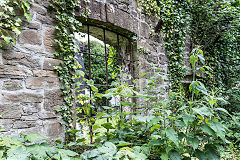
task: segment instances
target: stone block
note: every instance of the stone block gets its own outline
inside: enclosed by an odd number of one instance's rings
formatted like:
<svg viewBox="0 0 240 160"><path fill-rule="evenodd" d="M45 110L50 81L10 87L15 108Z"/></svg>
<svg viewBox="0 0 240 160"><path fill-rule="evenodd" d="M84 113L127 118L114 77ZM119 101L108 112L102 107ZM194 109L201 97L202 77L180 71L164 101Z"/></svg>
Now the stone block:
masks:
<svg viewBox="0 0 240 160"><path fill-rule="evenodd" d="M93 3L92 1L90 7L91 13L89 18L99 20L101 21L101 7L102 3L100 2L93 1Z"/></svg>
<svg viewBox="0 0 240 160"><path fill-rule="evenodd" d="M63 126L61 126L58 120L49 120L47 121L46 121L44 125L44 129L46 133L46 136L51 137L56 137L54 138L58 137L64 133L64 129Z"/></svg>
<svg viewBox="0 0 240 160"><path fill-rule="evenodd" d="M32 76L32 71L28 69L21 67L14 66L10 65L0 65L0 78L22 78L30 76Z"/></svg>
<svg viewBox="0 0 240 160"><path fill-rule="evenodd" d="M42 119L47 119L60 117L60 115L50 111L46 111L38 113L39 118Z"/></svg>
<svg viewBox="0 0 240 160"><path fill-rule="evenodd" d="M42 37L41 32L37 32L39 31L28 29L30 30L23 30L19 37L19 42L23 44L39 45L43 44L42 43Z"/></svg>
<svg viewBox="0 0 240 160"><path fill-rule="evenodd" d="M39 103L21 103L22 105L23 114L21 114L26 116L27 115L31 115L35 113L40 113L41 109L41 104Z"/></svg>
<svg viewBox="0 0 240 160"><path fill-rule="evenodd" d="M56 29L53 27L46 27L44 31L44 43L46 50L52 53L54 52L56 47L57 47L57 43L53 40L56 38L55 33L56 33Z"/></svg>
<svg viewBox="0 0 240 160"><path fill-rule="evenodd" d="M44 94L45 98L44 103L44 109L47 111L55 111L57 107L60 107L58 106L62 105L63 99L62 95L62 91L59 89L55 90L46 90Z"/></svg>
<svg viewBox="0 0 240 160"><path fill-rule="evenodd" d="M131 2L128 0L118 0L122 3L129 4Z"/></svg>
<svg viewBox="0 0 240 160"><path fill-rule="evenodd" d="M45 70L54 70L54 66L59 66L61 62L61 60L50 58L45 58L43 66L44 71Z"/></svg>
<svg viewBox="0 0 240 160"><path fill-rule="evenodd" d="M37 3L42 6L47 7L50 5L52 0L34 0L35 3Z"/></svg>
<svg viewBox="0 0 240 160"><path fill-rule="evenodd" d="M28 26L30 29L34 29L38 30L41 29L41 24L38 22L29 22Z"/></svg>
<svg viewBox="0 0 240 160"><path fill-rule="evenodd" d="M5 119L20 119L21 117L21 115L23 111L22 112L22 107L19 105L7 104L4 104L0 105L0 113L2 114L2 118Z"/></svg>
<svg viewBox="0 0 240 160"><path fill-rule="evenodd" d="M39 114L35 113L31 115L22 116L22 118L20 119L27 121L35 121L39 119L38 115Z"/></svg>
<svg viewBox="0 0 240 160"><path fill-rule="evenodd" d="M18 90L23 89L22 81L18 80L6 80L8 81L3 81L2 91L3 90L14 91Z"/></svg>
<svg viewBox="0 0 240 160"><path fill-rule="evenodd" d="M53 72L55 71L41 70L33 70L33 75L36 77L57 77L57 73Z"/></svg>
<svg viewBox="0 0 240 160"><path fill-rule="evenodd" d="M112 4L108 4L107 2L106 7L106 21L111 23L114 24L115 20L115 13L114 6Z"/></svg>
<svg viewBox="0 0 240 160"><path fill-rule="evenodd" d="M40 68L40 59L39 57L35 57L31 55L24 53L17 52L11 51L7 51L9 52L4 52L2 56L3 56L3 64L14 65L23 65L30 68Z"/></svg>
<svg viewBox="0 0 240 160"><path fill-rule="evenodd" d="M54 25L54 19L48 15L44 15L38 14L36 16L36 20L42 23L42 24L53 25Z"/></svg>
<svg viewBox="0 0 240 160"><path fill-rule="evenodd" d="M12 128L14 129L18 129L29 128L29 126L27 122L25 121L18 121L14 122L14 124Z"/></svg>
<svg viewBox="0 0 240 160"><path fill-rule="evenodd" d="M53 88L60 87L60 83L58 78L56 77L28 77L26 80L26 88L35 89L43 88L45 89L49 89Z"/></svg>
<svg viewBox="0 0 240 160"><path fill-rule="evenodd" d="M46 15L47 11L48 10L40 5L33 3L31 5L31 10L32 10L40 14L45 15Z"/></svg>
<svg viewBox="0 0 240 160"><path fill-rule="evenodd" d="M14 121L10 119L0 119L1 128L3 128L3 131L9 131L13 126Z"/></svg>
<svg viewBox="0 0 240 160"><path fill-rule="evenodd" d="M40 94L42 93L38 93L22 92L4 92L3 90L2 95L3 102L14 103L22 103L26 102L41 103L43 100L43 95Z"/></svg>
<svg viewBox="0 0 240 160"><path fill-rule="evenodd" d="M150 28L148 24L144 22L141 22L140 32L141 36L145 38L149 38Z"/></svg>
<svg viewBox="0 0 240 160"><path fill-rule="evenodd" d="M119 9L115 9L115 25L116 25L127 30L134 32L137 32L133 30L133 25L134 27L133 23L134 21L133 17L130 16L130 14Z"/></svg>

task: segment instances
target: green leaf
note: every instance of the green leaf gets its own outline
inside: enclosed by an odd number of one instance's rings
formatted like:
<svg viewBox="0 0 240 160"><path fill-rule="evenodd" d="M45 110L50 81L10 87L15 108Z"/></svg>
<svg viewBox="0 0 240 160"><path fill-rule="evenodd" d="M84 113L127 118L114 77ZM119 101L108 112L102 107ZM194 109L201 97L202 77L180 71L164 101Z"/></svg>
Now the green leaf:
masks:
<svg viewBox="0 0 240 160"><path fill-rule="evenodd" d="M21 29L18 27L13 26L12 28L12 32L13 30L17 35L21 34Z"/></svg>
<svg viewBox="0 0 240 160"><path fill-rule="evenodd" d="M100 126L102 126L107 129L114 129L114 126L113 128L112 123L105 123Z"/></svg>
<svg viewBox="0 0 240 160"><path fill-rule="evenodd" d="M206 154L204 152L197 149L194 154L199 160L208 160Z"/></svg>
<svg viewBox="0 0 240 160"><path fill-rule="evenodd" d="M183 120L186 125L190 122L191 123L195 120L195 116L193 115L188 114L184 114L183 119Z"/></svg>
<svg viewBox="0 0 240 160"><path fill-rule="evenodd" d="M201 130L206 133L207 133L211 136L212 136L216 137L216 133L215 135L214 130L211 129L208 125L204 124L201 126L200 125Z"/></svg>
<svg viewBox="0 0 240 160"><path fill-rule="evenodd" d="M1 37L3 38L7 45L11 42L12 38L13 37L2 35Z"/></svg>
<svg viewBox="0 0 240 160"><path fill-rule="evenodd" d="M131 145L131 143L123 141L119 141L119 144L116 146L120 147L127 146Z"/></svg>
<svg viewBox="0 0 240 160"><path fill-rule="evenodd" d="M195 138L187 137L187 140L188 144L192 145L192 146L194 150L198 148L199 142L198 138L194 137Z"/></svg>
<svg viewBox="0 0 240 160"><path fill-rule="evenodd" d="M172 128L167 128L165 131L166 135L170 141L171 141L176 144L177 148L179 145L178 140L178 136L174 129Z"/></svg>
<svg viewBox="0 0 240 160"><path fill-rule="evenodd" d="M209 160L220 160L220 155L218 151L217 152L217 147L214 145L208 144L205 146L206 152L207 153L205 153L208 159Z"/></svg>
<svg viewBox="0 0 240 160"><path fill-rule="evenodd" d="M27 142L32 142L37 143L42 142L47 140L48 139L38 134L23 134L22 132L23 137L24 135L24 140Z"/></svg>
<svg viewBox="0 0 240 160"><path fill-rule="evenodd" d="M175 151L170 151L169 154L170 159L173 160L181 160L182 159L180 155L177 151L173 150Z"/></svg>
<svg viewBox="0 0 240 160"><path fill-rule="evenodd" d="M31 21L32 20L32 16L28 13L25 12L24 15L26 17L27 21Z"/></svg>
<svg viewBox="0 0 240 160"><path fill-rule="evenodd" d="M90 85L92 91L94 92L98 92L98 88L93 85Z"/></svg>
<svg viewBox="0 0 240 160"><path fill-rule="evenodd" d="M231 117L233 116L229 114L229 113L226 109L222 108L214 108L214 110L220 111L225 113L229 115Z"/></svg>
<svg viewBox="0 0 240 160"><path fill-rule="evenodd" d="M206 107L204 106L205 107L197 108L193 108L193 111L198 114L202 116L205 116L203 115L208 116L212 116L213 115L210 110Z"/></svg>
<svg viewBox="0 0 240 160"><path fill-rule="evenodd" d="M210 121L209 124L210 127L215 131L216 135L220 137L221 139L225 141L226 140L225 137L225 130L224 126L220 123L216 121Z"/></svg>
<svg viewBox="0 0 240 160"><path fill-rule="evenodd" d="M160 155L161 159L162 160L168 160L169 158L167 153L166 152L162 152L160 153L161 157Z"/></svg>

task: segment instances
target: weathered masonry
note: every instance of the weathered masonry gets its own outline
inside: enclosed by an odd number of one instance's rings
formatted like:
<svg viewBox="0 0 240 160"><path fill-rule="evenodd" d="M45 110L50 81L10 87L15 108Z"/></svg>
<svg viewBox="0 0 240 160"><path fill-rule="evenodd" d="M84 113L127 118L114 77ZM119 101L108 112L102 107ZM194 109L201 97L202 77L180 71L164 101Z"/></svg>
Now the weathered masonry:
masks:
<svg viewBox="0 0 240 160"><path fill-rule="evenodd" d="M61 86L56 73L54 71L54 66L58 66L61 61L54 58L53 54L56 47L54 40L55 36L55 27L54 16L47 10L51 0L36 0L31 6L31 13L33 17L32 21L25 24L22 29L22 33L17 39L17 43L0 51L0 113L3 113L0 123L4 131L0 133L2 135L15 135L22 132L27 133L39 133L45 136L53 138L59 138L64 136L64 129L60 124L61 116L56 114L55 110L62 102L60 86ZM160 36L154 32L154 28L157 24L158 20L143 14L137 6L137 0L91 0L89 4L83 4L83 9L88 5L91 12L88 21L83 22L86 25L93 25L99 28L104 28L122 35L135 34L137 38L133 45L133 64L135 77L149 70L153 64L153 66L161 68L163 72L167 73L167 58L164 52L162 41ZM164 83L167 88L168 82L167 77L162 77L166 80ZM128 58L128 55L123 55L122 58ZM144 81L140 80L138 82L143 85ZM97 37L96 33L92 32L93 36ZM81 9L78 14L81 15Z"/></svg>

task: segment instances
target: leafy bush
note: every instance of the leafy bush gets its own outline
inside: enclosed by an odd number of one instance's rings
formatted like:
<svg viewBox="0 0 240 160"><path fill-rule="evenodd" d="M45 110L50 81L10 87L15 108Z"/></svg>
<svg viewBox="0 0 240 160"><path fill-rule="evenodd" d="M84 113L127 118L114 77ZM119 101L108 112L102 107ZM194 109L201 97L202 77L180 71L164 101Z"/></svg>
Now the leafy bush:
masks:
<svg viewBox="0 0 240 160"><path fill-rule="evenodd" d="M104 119L109 118L110 121L101 125L108 131L103 135L98 136L95 140L96 148L85 152L80 156L84 159L94 160L97 159L139 159L140 156L143 159L155 159L170 160L190 159L194 157L200 159L220 159L220 155L219 148L220 144L225 144L230 143L226 138L226 133L227 129L219 115L220 112L230 116L228 112L224 109L219 107L219 102L224 100L221 98L215 97L214 93L210 93L205 87L203 83L198 80L194 77L189 89L192 95L190 99L186 98L183 93L171 92L168 98L163 98L165 92L162 88L161 74L154 69L155 73L148 73L141 75L146 77L146 85L137 89L136 85L131 85L121 82L116 83L114 88L109 89L102 97L110 98L114 96L122 97L120 103L123 108L129 108L121 113L120 109L113 106L108 106L108 112L104 112L98 113L97 117ZM195 49L193 55L190 57L194 75L200 71L205 71L204 59L201 50ZM112 125L110 119L118 119L118 125ZM196 65L200 59L203 66L197 68ZM100 93L94 93L99 96Z"/></svg>
<svg viewBox="0 0 240 160"><path fill-rule="evenodd" d="M59 144L55 146L51 146L45 137L35 134L22 134L18 137L7 137L9 136L4 137L0 137L0 159L5 160L35 160L48 160L52 159L55 160L63 160L78 159L73 157L78 155L78 154L70 150L65 150L63 145Z"/></svg>

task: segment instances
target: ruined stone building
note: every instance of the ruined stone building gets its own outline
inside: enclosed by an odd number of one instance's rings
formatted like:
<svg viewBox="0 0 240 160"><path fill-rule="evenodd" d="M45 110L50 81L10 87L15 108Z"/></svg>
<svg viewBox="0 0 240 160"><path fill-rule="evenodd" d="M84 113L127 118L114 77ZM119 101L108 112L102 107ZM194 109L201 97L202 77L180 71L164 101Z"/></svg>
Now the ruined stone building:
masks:
<svg viewBox="0 0 240 160"><path fill-rule="evenodd" d="M47 10L51 0L36 0L32 3L30 12L33 18L30 22L25 24L22 28L22 33L17 39L17 43L4 49L0 50L0 112L2 116L0 123L3 129L0 135L15 135L22 132L27 133L38 133L51 138L58 138L64 136L64 128L60 125L61 116L55 112L55 109L62 104L62 100L59 80L57 75L53 68L61 63L61 60L55 58L53 54L56 47L55 39L55 26L54 15ZM151 65L161 68L163 72L167 73L167 58L164 52L164 49L160 35L155 33L154 29L158 22L158 19L147 16L138 8L136 0L91 0L89 4L90 13L88 21L83 22L83 27L82 32L86 32L86 25L91 26L90 34L98 39L103 40L103 36L99 35L103 29L107 29L106 41L114 46L117 40L109 32L125 36L130 35L136 39L132 42L131 53L125 52L127 47L126 43L120 42L121 54L124 59L131 59L133 65L128 67L134 70L132 74L136 75L140 75L150 69ZM165 85L168 85L167 77L163 77L165 80ZM144 52L140 51L144 48Z"/></svg>

